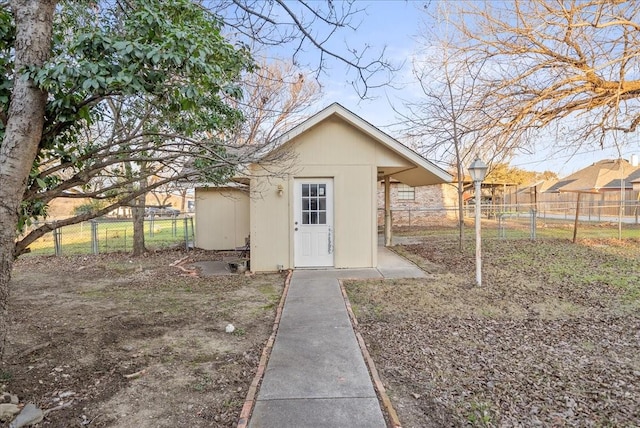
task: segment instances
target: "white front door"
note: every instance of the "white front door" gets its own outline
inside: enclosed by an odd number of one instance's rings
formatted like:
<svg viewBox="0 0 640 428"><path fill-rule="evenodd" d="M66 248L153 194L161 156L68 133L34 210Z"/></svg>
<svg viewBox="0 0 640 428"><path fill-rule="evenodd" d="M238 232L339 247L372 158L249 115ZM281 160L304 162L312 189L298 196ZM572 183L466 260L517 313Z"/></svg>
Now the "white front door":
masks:
<svg viewBox="0 0 640 428"><path fill-rule="evenodd" d="M294 267L326 267L334 265L333 214L333 179L295 179L294 226Z"/></svg>

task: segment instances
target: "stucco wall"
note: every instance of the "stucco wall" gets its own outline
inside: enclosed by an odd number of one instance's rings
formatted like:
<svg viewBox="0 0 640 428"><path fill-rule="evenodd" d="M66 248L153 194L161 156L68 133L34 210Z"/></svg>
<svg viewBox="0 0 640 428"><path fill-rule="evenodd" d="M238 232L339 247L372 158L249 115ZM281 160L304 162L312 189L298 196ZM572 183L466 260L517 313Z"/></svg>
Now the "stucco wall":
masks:
<svg viewBox="0 0 640 428"><path fill-rule="evenodd" d="M291 140L282 148L296 154L295 165L288 171L280 171L286 177L279 179L255 176L251 182L250 214L251 218L251 266L253 271L274 271L280 265L285 268L294 268L293 227L294 178L334 178L334 267L342 268L373 267L377 265L376 190L377 166L410 166L407 161L340 119L330 118ZM283 195L278 195L278 184L283 186ZM260 168L254 166L254 175L260 175Z"/></svg>
<svg viewBox="0 0 640 428"><path fill-rule="evenodd" d="M238 189L226 188L197 188L195 192L195 205L196 219L195 244L197 248L209 250L229 250L245 245L245 238L249 236L249 196L247 192Z"/></svg>

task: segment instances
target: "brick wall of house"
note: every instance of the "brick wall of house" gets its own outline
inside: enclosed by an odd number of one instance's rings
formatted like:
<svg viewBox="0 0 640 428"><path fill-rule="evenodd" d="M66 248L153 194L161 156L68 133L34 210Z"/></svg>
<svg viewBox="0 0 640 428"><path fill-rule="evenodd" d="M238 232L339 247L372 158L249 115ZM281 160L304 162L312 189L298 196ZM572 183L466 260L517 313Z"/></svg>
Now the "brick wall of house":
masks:
<svg viewBox="0 0 640 428"><path fill-rule="evenodd" d="M457 218L457 191L455 187L449 184L414 187L415 195L414 200L398 200L398 183L391 183L391 194L392 222L394 226L424 226L455 222ZM378 182L378 226L384 226L384 182Z"/></svg>

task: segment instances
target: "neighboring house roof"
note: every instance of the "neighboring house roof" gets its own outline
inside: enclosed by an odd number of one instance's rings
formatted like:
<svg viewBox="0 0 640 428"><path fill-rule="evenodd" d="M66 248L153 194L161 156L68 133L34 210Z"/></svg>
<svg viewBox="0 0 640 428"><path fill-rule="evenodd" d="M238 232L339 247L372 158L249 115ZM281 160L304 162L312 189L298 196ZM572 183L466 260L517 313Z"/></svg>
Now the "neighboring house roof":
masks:
<svg viewBox="0 0 640 428"><path fill-rule="evenodd" d="M531 192L531 189L536 189L537 192L545 192L553 186L557 184L558 180L554 179L552 180L542 180L532 183L526 185L519 189L517 193L527 193Z"/></svg>
<svg viewBox="0 0 640 428"><path fill-rule="evenodd" d="M413 168L396 171L387 175L401 182L405 182L413 186L451 182L453 178L447 172L360 117L338 103L333 103L327 107L285 133L278 137L263 155L264 156L285 145L293 139L332 116L336 116L340 118L384 146L407 160L415 166Z"/></svg>
<svg viewBox="0 0 640 428"><path fill-rule="evenodd" d="M634 171L626 178L627 182L634 184L640 184L640 167L639 167Z"/></svg>
<svg viewBox="0 0 640 428"><path fill-rule="evenodd" d="M636 166L632 166L629 162L623 159L617 159L615 160L603 160L595 163L559 181L548 189L547 192L567 192L590 193L598 193L602 191L609 191L620 190L622 186L625 189L632 190L632 180L640 177L640 167Z"/></svg>

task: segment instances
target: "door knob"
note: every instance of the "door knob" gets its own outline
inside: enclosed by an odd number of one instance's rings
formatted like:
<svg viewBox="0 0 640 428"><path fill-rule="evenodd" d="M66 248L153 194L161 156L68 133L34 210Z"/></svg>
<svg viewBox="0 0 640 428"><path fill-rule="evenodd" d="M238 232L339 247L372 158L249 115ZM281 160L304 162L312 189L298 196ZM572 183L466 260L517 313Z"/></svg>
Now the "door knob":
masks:
<svg viewBox="0 0 640 428"><path fill-rule="evenodd" d="M297 227L293 230L298 231L298 228Z"/></svg>

